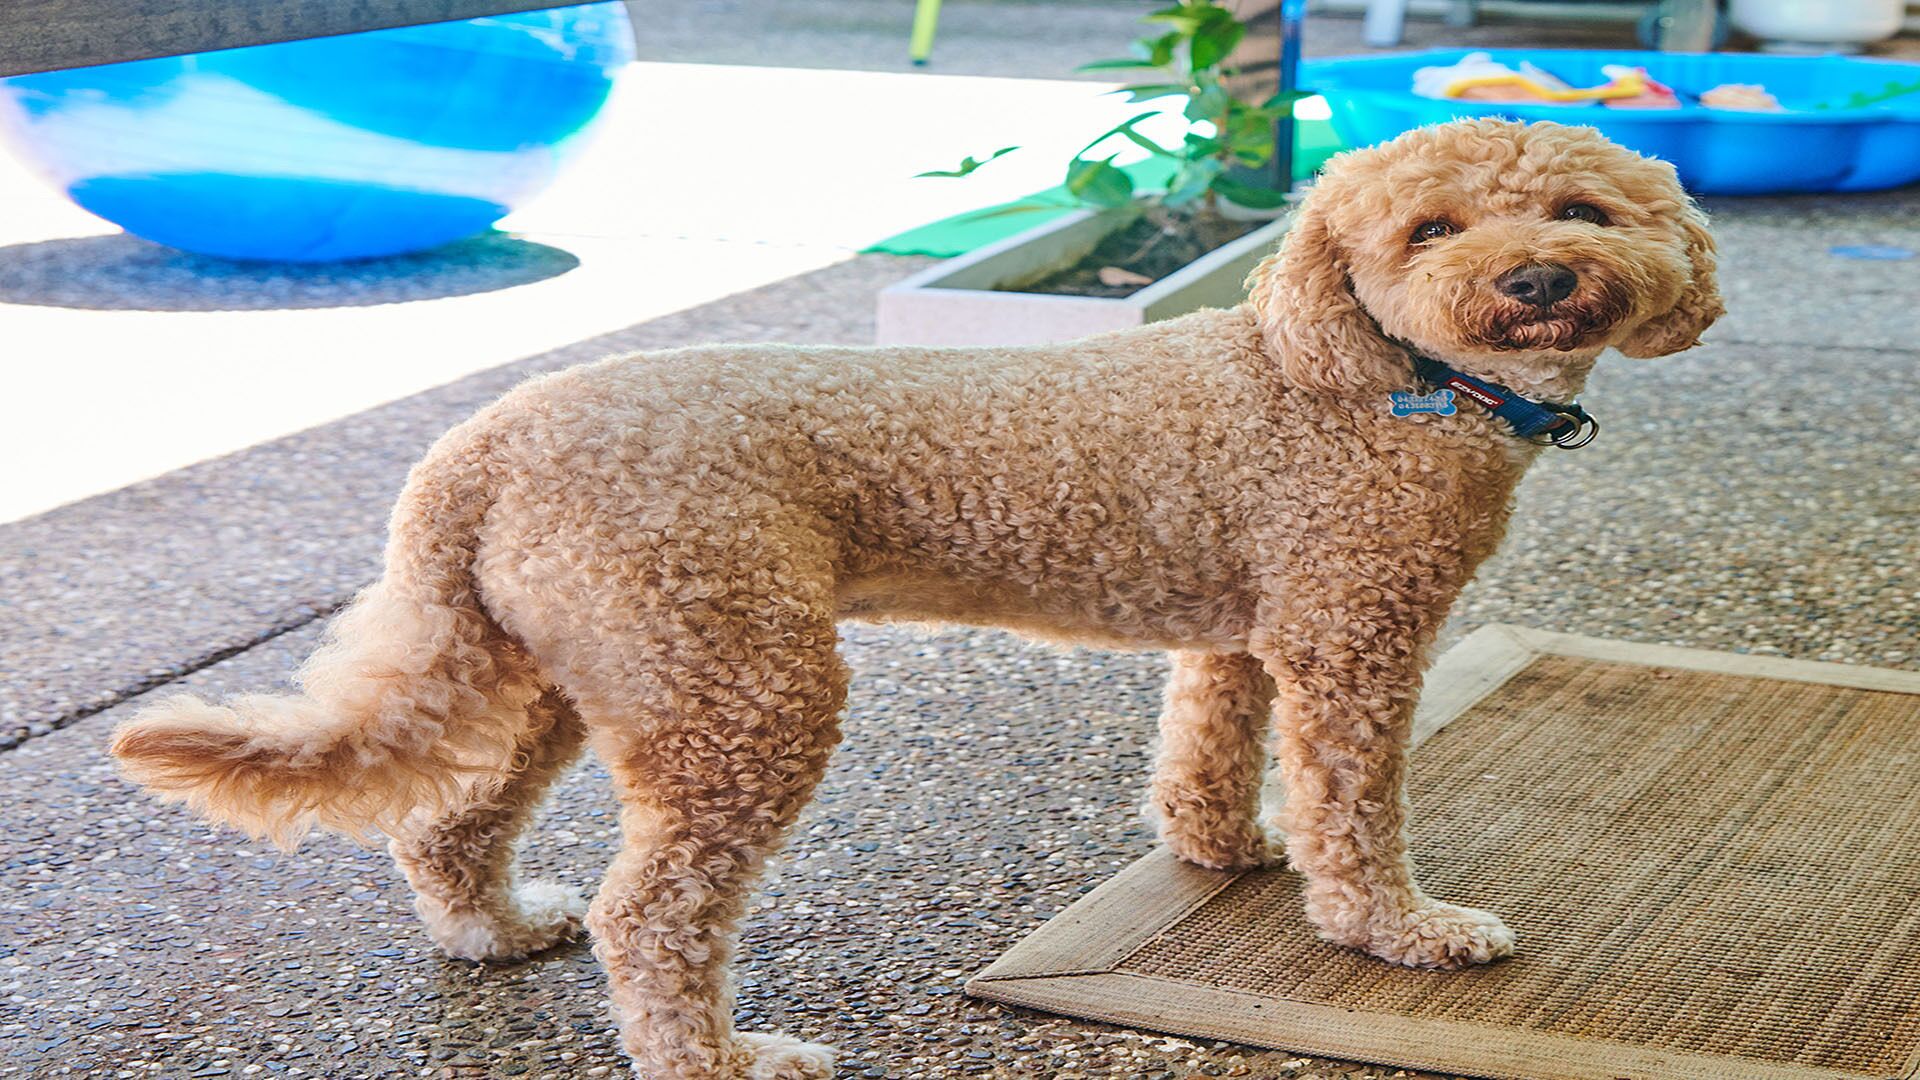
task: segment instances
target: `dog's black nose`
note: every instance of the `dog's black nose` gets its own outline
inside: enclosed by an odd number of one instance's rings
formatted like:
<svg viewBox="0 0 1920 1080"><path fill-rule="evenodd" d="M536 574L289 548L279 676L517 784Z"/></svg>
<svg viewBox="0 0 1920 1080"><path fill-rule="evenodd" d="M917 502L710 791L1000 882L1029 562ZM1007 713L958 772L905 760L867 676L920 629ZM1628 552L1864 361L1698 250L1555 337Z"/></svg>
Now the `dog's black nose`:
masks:
<svg viewBox="0 0 1920 1080"><path fill-rule="evenodd" d="M1521 302L1544 308L1548 307L1571 294L1577 286L1578 278L1574 271L1561 264L1532 264L1515 269L1501 276L1495 283L1497 289L1503 294Z"/></svg>

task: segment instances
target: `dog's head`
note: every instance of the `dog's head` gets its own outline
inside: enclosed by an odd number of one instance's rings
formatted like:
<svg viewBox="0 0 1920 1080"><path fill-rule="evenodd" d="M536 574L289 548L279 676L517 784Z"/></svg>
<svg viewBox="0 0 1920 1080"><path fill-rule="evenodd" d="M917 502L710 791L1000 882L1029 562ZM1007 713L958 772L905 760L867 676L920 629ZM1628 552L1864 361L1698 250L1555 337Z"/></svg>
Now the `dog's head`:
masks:
<svg viewBox="0 0 1920 1080"><path fill-rule="evenodd" d="M1250 279L1250 302L1269 348L1292 385L1344 393L1404 386L1410 366L1404 345L1488 378L1537 393L1568 393L1608 345L1634 357L1662 356L1689 348L1724 310L1716 287L1714 246L1703 216L1681 189L1671 165L1624 150L1588 128L1474 119L1417 129L1382 145L1339 156L1298 208L1286 240Z"/></svg>

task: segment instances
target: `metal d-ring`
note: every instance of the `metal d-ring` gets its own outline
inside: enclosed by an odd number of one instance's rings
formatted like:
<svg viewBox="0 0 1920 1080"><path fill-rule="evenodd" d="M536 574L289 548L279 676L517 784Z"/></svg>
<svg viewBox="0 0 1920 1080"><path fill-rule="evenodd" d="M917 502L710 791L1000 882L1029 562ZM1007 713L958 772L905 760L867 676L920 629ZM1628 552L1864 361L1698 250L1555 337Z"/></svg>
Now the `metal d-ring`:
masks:
<svg viewBox="0 0 1920 1080"><path fill-rule="evenodd" d="M1563 433L1550 436L1552 443L1559 448L1569 450L1578 449L1590 443L1597 436L1600 426L1598 420L1590 415L1580 415L1564 414L1574 421L1571 429Z"/></svg>

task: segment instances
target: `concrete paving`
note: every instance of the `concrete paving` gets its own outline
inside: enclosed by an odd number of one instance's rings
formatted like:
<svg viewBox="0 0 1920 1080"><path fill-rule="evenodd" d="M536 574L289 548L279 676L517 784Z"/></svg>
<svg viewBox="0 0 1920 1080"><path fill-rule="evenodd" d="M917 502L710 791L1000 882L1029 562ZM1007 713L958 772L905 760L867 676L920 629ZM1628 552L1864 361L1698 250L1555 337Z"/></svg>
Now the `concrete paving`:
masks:
<svg viewBox="0 0 1920 1080"><path fill-rule="evenodd" d="M869 341L873 291L923 262L866 255L528 359L0 529L0 742L0 973L0 1076L566 1077L621 1075L598 971L583 944L522 965L476 966L439 958L411 918L406 890L380 853L324 838L287 857L153 804L116 779L101 751L110 726L154 693L265 690L281 684L318 634L318 620L376 573L385 510L409 463L441 431L527 374L616 352L713 340ZM1513 536L1467 592L1446 639L1491 620L1630 639L1920 669L1916 482L1920 453L1906 411L1920 396L1920 260L1861 263L1831 253L1840 244L1920 245L1920 189L1858 197L1714 201L1731 312L1700 350L1662 362L1606 361L1585 398L1607 427L1590 449L1546 455L1524 485ZM993 633L849 629L846 652L856 674L843 751L750 915L741 968L741 1022L838 1044L849 1077L1176 1077L1207 1075L1383 1080L1400 1072L1120 1030L966 1001L958 986L1013 941L1151 846L1138 813L1163 662L1152 655L1053 652ZM585 764L562 783L527 852L533 870L589 887L615 844L613 808L597 766Z"/></svg>

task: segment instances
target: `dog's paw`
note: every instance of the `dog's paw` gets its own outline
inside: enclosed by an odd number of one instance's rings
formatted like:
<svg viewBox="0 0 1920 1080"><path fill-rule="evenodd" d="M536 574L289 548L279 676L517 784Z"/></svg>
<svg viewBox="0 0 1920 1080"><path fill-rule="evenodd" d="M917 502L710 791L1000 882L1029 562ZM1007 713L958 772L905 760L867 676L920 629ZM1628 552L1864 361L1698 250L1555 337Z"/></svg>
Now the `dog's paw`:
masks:
<svg viewBox="0 0 1920 1080"><path fill-rule="evenodd" d="M515 934L526 953L537 952L579 936L584 930L588 903L584 895L575 888L554 881L536 880L522 884L514 890L513 899L516 911Z"/></svg>
<svg viewBox="0 0 1920 1080"><path fill-rule="evenodd" d="M578 891L555 882L535 881L519 885L512 893L504 913L472 909L450 910L422 898L416 904L433 940L451 957L479 961L505 961L523 958L580 935L588 904Z"/></svg>
<svg viewBox="0 0 1920 1080"><path fill-rule="evenodd" d="M1246 870L1274 864L1281 846L1271 843L1263 829L1255 822L1241 818L1209 822L1204 826L1192 819L1172 818L1163 821L1160 831L1161 838L1173 854L1184 861L1210 869L1221 870Z"/></svg>
<svg viewBox="0 0 1920 1080"><path fill-rule="evenodd" d="M1516 935L1492 912L1429 901L1420 907L1368 921L1366 942L1353 942L1379 958L1410 967L1446 970L1487 963L1513 954Z"/></svg>
<svg viewBox="0 0 1920 1080"><path fill-rule="evenodd" d="M742 1080L832 1080L834 1055L830 1048L774 1033L739 1033L735 1039L752 1053L752 1060Z"/></svg>

